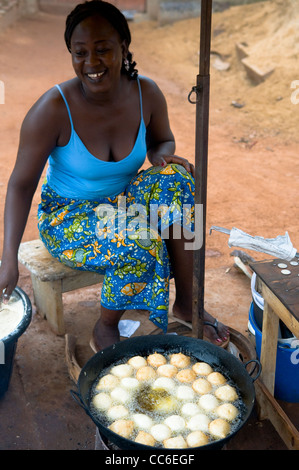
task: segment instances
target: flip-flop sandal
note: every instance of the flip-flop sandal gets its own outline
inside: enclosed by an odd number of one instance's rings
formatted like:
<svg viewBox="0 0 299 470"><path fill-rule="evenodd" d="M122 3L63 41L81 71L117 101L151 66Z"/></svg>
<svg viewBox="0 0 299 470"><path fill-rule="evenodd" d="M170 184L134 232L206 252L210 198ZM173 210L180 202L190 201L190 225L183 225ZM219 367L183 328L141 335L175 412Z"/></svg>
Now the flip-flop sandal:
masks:
<svg viewBox="0 0 299 470"><path fill-rule="evenodd" d="M186 326L192 330L192 324L193 323L182 320L177 317L173 315L170 315L169 318L182 324ZM221 347L222 348L226 348L230 340L229 338L225 341L224 341L220 344L212 342L211 340L206 337L202 338L207 341L211 342L217 346ZM209 326L213 327L216 331L218 334L218 321L216 318L214 323L207 321L205 321L203 322L204 326Z"/></svg>

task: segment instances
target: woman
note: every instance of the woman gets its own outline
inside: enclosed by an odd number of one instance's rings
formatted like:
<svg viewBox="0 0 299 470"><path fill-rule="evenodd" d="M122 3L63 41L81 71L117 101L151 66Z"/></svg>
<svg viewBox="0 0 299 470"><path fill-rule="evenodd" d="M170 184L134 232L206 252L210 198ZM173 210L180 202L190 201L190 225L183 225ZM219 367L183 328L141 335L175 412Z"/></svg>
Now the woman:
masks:
<svg viewBox="0 0 299 470"><path fill-rule="evenodd" d="M21 130L17 160L8 185L5 213L5 227L2 263L0 273L0 289L8 299L18 281L17 252L26 223L32 200L44 167L48 161L47 178L43 185L38 214L38 225L41 238L52 255L73 268L105 273L101 299L101 314L93 332L93 341L97 351L119 340L118 323L125 309L148 309L152 321L166 332L169 296L168 286L171 276L175 277L176 297L172 313L179 319L190 321L192 306L192 251L185 250L186 234L178 237L174 233L177 226L182 224L180 208L189 207L188 217L193 218L194 168L187 160L174 155L175 143L170 127L165 99L157 85L150 79L138 76L129 48L131 37L127 22L119 10L107 2L91 1L77 6L69 15L66 22L65 41L71 56L76 77L52 88L37 101L25 117ZM215 327L205 325L205 335L217 344L221 344L227 339L228 331L224 325L216 325L211 315L205 314L205 319ZM147 155L153 167L138 173ZM156 208L156 224L149 225L151 206ZM188 227L193 230L193 221Z"/></svg>

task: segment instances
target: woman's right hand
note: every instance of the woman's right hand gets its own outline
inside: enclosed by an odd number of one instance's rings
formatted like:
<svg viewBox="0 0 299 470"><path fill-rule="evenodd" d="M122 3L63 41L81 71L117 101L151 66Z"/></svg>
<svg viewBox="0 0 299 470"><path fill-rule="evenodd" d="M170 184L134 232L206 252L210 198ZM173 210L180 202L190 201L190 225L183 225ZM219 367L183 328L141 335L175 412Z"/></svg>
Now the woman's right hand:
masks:
<svg viewBox="0 0 299 470"><path fill-rule="evenodd" d="M3 262L5 263L1 263L0 270L0 296L5 304L9 299L13 291L17 285L19 276L18 263L7 263Z"/></svg>

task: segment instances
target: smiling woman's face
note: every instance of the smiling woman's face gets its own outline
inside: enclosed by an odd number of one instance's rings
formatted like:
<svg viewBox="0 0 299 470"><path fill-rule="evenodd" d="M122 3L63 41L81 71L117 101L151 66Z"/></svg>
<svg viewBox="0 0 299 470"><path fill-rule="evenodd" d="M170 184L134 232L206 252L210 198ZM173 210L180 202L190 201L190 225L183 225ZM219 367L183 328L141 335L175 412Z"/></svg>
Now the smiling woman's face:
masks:
<svg viewBox="0 0 299 470"><path fill-rule="evenodd" d="M88 17L88 18L79 23L74 30L71 39L71 47L72 61L75 72L85 88L92 92L107 92L118 83L123 60L127 53L127 49L125 41L121 41L119 34L107 20L99 15Z"/></svg>

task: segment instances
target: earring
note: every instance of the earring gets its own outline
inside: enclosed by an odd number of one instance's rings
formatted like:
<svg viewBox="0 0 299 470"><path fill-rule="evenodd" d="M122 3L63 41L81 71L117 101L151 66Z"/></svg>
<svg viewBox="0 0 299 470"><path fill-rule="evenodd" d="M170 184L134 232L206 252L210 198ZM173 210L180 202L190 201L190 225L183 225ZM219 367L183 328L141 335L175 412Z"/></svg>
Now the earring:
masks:
<svg viewBox="0 0 299 470"><path fill-rule="evenodd" d="M126 59L124 59L123 64L124 62L124 67L126 71L129 71L130 65L129 61L126 57Z"/></svg>

